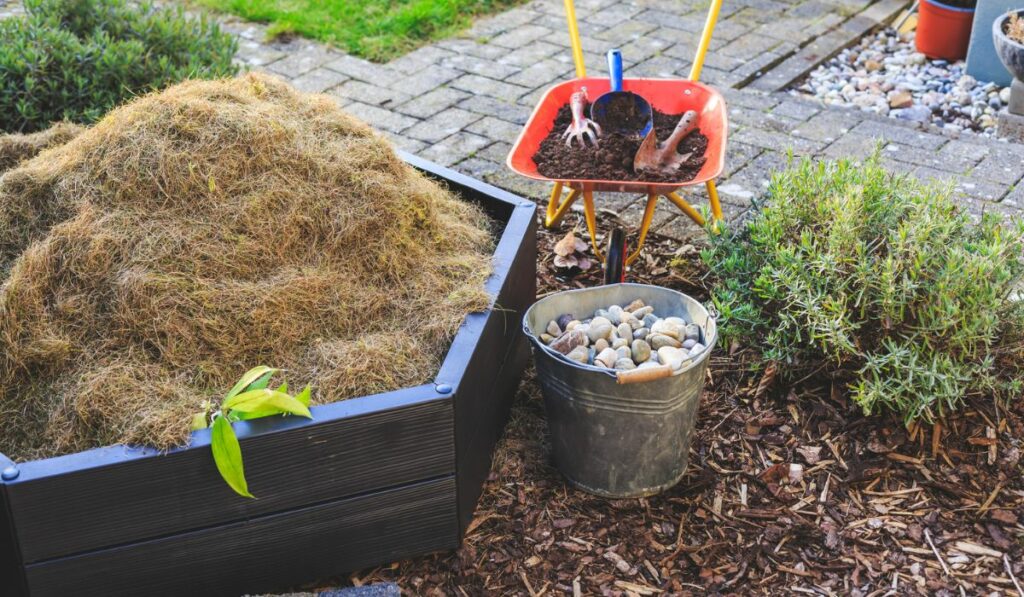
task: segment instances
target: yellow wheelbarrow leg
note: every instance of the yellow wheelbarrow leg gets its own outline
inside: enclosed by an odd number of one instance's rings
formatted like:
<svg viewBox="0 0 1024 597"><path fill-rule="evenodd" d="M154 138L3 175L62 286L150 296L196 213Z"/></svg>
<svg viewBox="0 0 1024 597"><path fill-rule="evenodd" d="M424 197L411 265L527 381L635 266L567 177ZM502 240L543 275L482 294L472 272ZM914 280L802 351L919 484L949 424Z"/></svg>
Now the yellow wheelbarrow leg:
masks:
<svg viewBox="0 0 1024 597"><path fill-rule="evenodd" d="M592 248L597 258L603 262L605 258L603 254L598 247L596 236L596 214L592 190L583 190L585 220L590 238Z"/></svg>
<svg viewBox="0 0 1024 597"><path fill-rule="evenodd" d="M713 219L717 222L723 220L723 215L717 190L716 184L714 180L708 180L706 186L712 211Z"/></svg>
<svg viewBox="0 0 1024 597"><path fill-rule="evenodd" d="M553 228L559 225L564 216L579 196L579 191L576 189L571 189L569 195L561 202L562 188L562 183L555 183L548 205L544 224L546 228Z"/></svg>
<svg viewBox="0 0 1024 597"><path fill-rule="evenodd" d="M700 213L675 192L670 192L664 196L674 204L696 223L701 226L705 226L705 221Z"/></svg>
<svg viewBox="0 0 1024 597"><path fill-rule="evenodd" d="M658 194L649 194L640 228L637 242L637 246L633 253L626 259L626 266L631 265L639 256L644 246L648 232L652 222L658 198Z"/></svg>

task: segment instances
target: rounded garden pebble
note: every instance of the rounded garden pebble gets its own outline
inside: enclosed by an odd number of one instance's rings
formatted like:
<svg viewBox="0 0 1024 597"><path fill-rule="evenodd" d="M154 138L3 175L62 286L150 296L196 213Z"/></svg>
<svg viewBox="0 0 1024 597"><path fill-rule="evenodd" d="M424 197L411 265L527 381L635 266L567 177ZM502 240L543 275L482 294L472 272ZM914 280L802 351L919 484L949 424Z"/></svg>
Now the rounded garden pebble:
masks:
<svg viewBox="0 0 1024 597"><path fill-rule="evenodd" d="M557 337L562 334L562 330L556 321L552 320L548 325L546 330L549 335L553 337Z"/></svg>
<svg viewBox="0 0 1024 597"><path fill-rule="evenodd" d="M563 330L568 330L570 322L576 321L572 314L563 314L558 317L555 321L558 326Z"/></svg>
<svg viewBox="0 0 1024 597"><path fill-rule="evenodd" d="M650 333L649 329L645 327L642 327L634 331L633 336L634 339L645 339Z"/></svg>
<svg viewBox="0 0 1024 597"><path fill-rule="evenodd" d="M624 338L615 338L612 343L611 347L614 349L618 349L622 347L625 347L629 346L629 341Z"/></svg>
<svg viewBox="0 0 1024 597"><path fill-rule="evenodd" d="M650 357L652 352L651 347L644 339L635 339L631 346L631 356L635 362L640 363L647 361Z"/></svg>
<svg viewBox="0 0 1024 597"><path fill-rule="evenodd" d="M618 353L614 350L610 348L606 348L597 355L594 360L594 364L600 365L606 368L614 368L614 364L618 359Z"/></svg>
<svg viewBox="0 0 1024 597"><path fill-rule="evenodd" d="M631 370L637 368L637 366L632 359L628 358L620 358L615 363L615 369L622 370Z"/></svg>
<svg viewBox="0 0 1024 597"><path fill-rule="evenodd" d="M585 345L586 340L586 336L583 332L576 330L572 330L553 340L550 344L551 348L562 354L567 354L576 347Z"/></svg>
<svg viewBox="0 0 1024 597"><path fill-rule="evenodd" d="M658 351L658 355L660 363L670 366L673 369L678 369L682 367L685 361L689 361L689 356L687 352L681 349L667 346L659 349Z"/></svg>
<svg viewBox="0 0 1024 597"><path fill-rule="evenodd" d="M597 323L598 318L595 318L594 322L591 322L587 331L587 335L591 341L596 343L600 339L609 339L614 329L610 323ZM607 322L607 320L602 319L603 322Z"/></svg>
<svg viewBox="0 0 1024 597"><path fill-rule="evenodd" d="M567 356L571 359L579 362L583 364L589 364L590 353L590 349L581 345L573 349Z"/></svg>
<svg viewBox="0 0 1024 597"><path fill-rule="evenodd" d="M605 349L610 347L610 343L604 338L600 338L594 342L594 347L599 353Z"/></svg>
<svg viewBox="0 0 1024 597"><path fill-rule="evenodd" d="M682 342L682 348L686 349L690 349L697 344L696 340L692 338L688 338Z"/></svg>
<svg viewBox="0 0 1024 597"><path fill-rule="evenodd" d="M627 323L620 323L616 330L619 338L623 338L625 339L632 338L633 328Z"/></svg>
<svg viewBox="0 0 1024 597"><path fill-rule="evenodd" d="M660 334L652 334L648 337L648 341L654 350L658 350L663 347L681 348L681 343L677 339Z"/></svg>

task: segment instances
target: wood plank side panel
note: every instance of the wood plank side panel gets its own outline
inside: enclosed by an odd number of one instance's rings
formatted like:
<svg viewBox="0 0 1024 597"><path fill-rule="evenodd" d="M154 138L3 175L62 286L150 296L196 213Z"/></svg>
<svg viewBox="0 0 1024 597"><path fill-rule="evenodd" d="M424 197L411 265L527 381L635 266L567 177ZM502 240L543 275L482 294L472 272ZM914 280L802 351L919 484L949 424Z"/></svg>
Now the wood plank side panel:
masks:
<svg viewBox="0 0 1024 597"><path fill-rule="evenodd" d="M440 479L190 533L32 565L26 569L32 597L65 597L70 595L137 596L179 596L236 595L281 590L317 579L324 579L350 571L458 546L453 476Z"/></svg>
<svg viewBox="0 0 1024 597"><path fill-rule="evenodd" d="M27 563L208 527L454 473L453 408L450 399L427 401L405 407L354 417L318 420L311 424L240 439L251 492L259 499L252 500L237 496L221 481L207 446L7 485L23 559Z"/></svg>
<svg viewBox="0 0 1024 597"><path fill-rule="evenodd" d="M529 359L529 348L522 331L522 318L526 309L536 300L536 220L531 209L526 233L516 247L511 266L497 301L498 308L492 312L471 357L455 398L456 422L456 453L460 530L464 530L471 520L484 481L490 470L494 448L502 432L523 371Z"/></svg>
<svg viewBox="0 0 1024 597"><path fill-rule="evenodd" d="M8 507L5 484L0 484L0 595L19 597L26 594L24 574L20 562L12 517ZM4 464L4 457L0 454L0 467Z"/></svg>

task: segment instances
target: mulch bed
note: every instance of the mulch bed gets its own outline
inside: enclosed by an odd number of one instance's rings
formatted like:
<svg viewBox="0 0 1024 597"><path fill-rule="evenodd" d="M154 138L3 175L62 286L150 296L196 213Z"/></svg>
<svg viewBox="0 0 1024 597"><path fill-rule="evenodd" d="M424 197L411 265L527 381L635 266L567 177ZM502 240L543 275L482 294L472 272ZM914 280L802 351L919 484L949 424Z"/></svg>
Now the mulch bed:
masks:
<svg viewBox="0 0 1024 597"><path fill-rule="evenodd" d="M543 141L533 158L538 167L538 172L544 176L560 180L574 179L655 182L686 182L695 178L706 161L707 137L698 130L686 136L679 144L677 151L681 154L692 153L691 157L680 165L674 173L668 174L652 172L638 173L633 170L634 159L641 143L642 139L610 132L601 137L597 148L590 145L582 147L575 140L570 148L561 136L572 121L571 112L567 104L560 109L552 129ZM655 109L653 113L654 128L659 141L664 142L670 135L679 121L681 114L666 114Z"/></svg>
<svg viewBox="0 0 1024 597"><path fill-rule="evenodd" d="M357 573L348 580L356 585L392 580L412 595L485 595L827 594L1017 595L1024 576L1024 484L1021 465L1024 407L1020 399L1008 411L978 398L943 425L906 428L898 419L882 416L865 418L847 398L841 383L814 377L789 385L753 369L754 355L745 347L715 347L687 475L673 490L645 499L607 500L571 488L551 465L542 400L531 369L523 382L509 424L495 454L492 472L462 547L454 553L427 556ZM630 279L661 284L706 299L707 292L695 248L653 234ZM554 275L551 248L564 231L540 231L539 292L599 284L600 267L568 280ZM667 267L673 257L682 257L689 265L678 269Z"/></svg>

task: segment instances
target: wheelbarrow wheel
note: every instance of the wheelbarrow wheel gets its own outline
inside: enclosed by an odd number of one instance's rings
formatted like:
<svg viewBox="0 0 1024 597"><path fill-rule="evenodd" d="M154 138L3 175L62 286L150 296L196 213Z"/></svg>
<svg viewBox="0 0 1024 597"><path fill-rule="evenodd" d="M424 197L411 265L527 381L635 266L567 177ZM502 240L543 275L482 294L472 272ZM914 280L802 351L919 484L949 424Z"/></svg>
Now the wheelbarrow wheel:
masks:
<svg viewBox="0 0 1024 597"><path fill-rule="evenodd" d="M626 234L623 228L614 228L610 235L606 255L604 277L604 284L615 284L625 282L625 264L627 256L626 241Z"/></svg>

